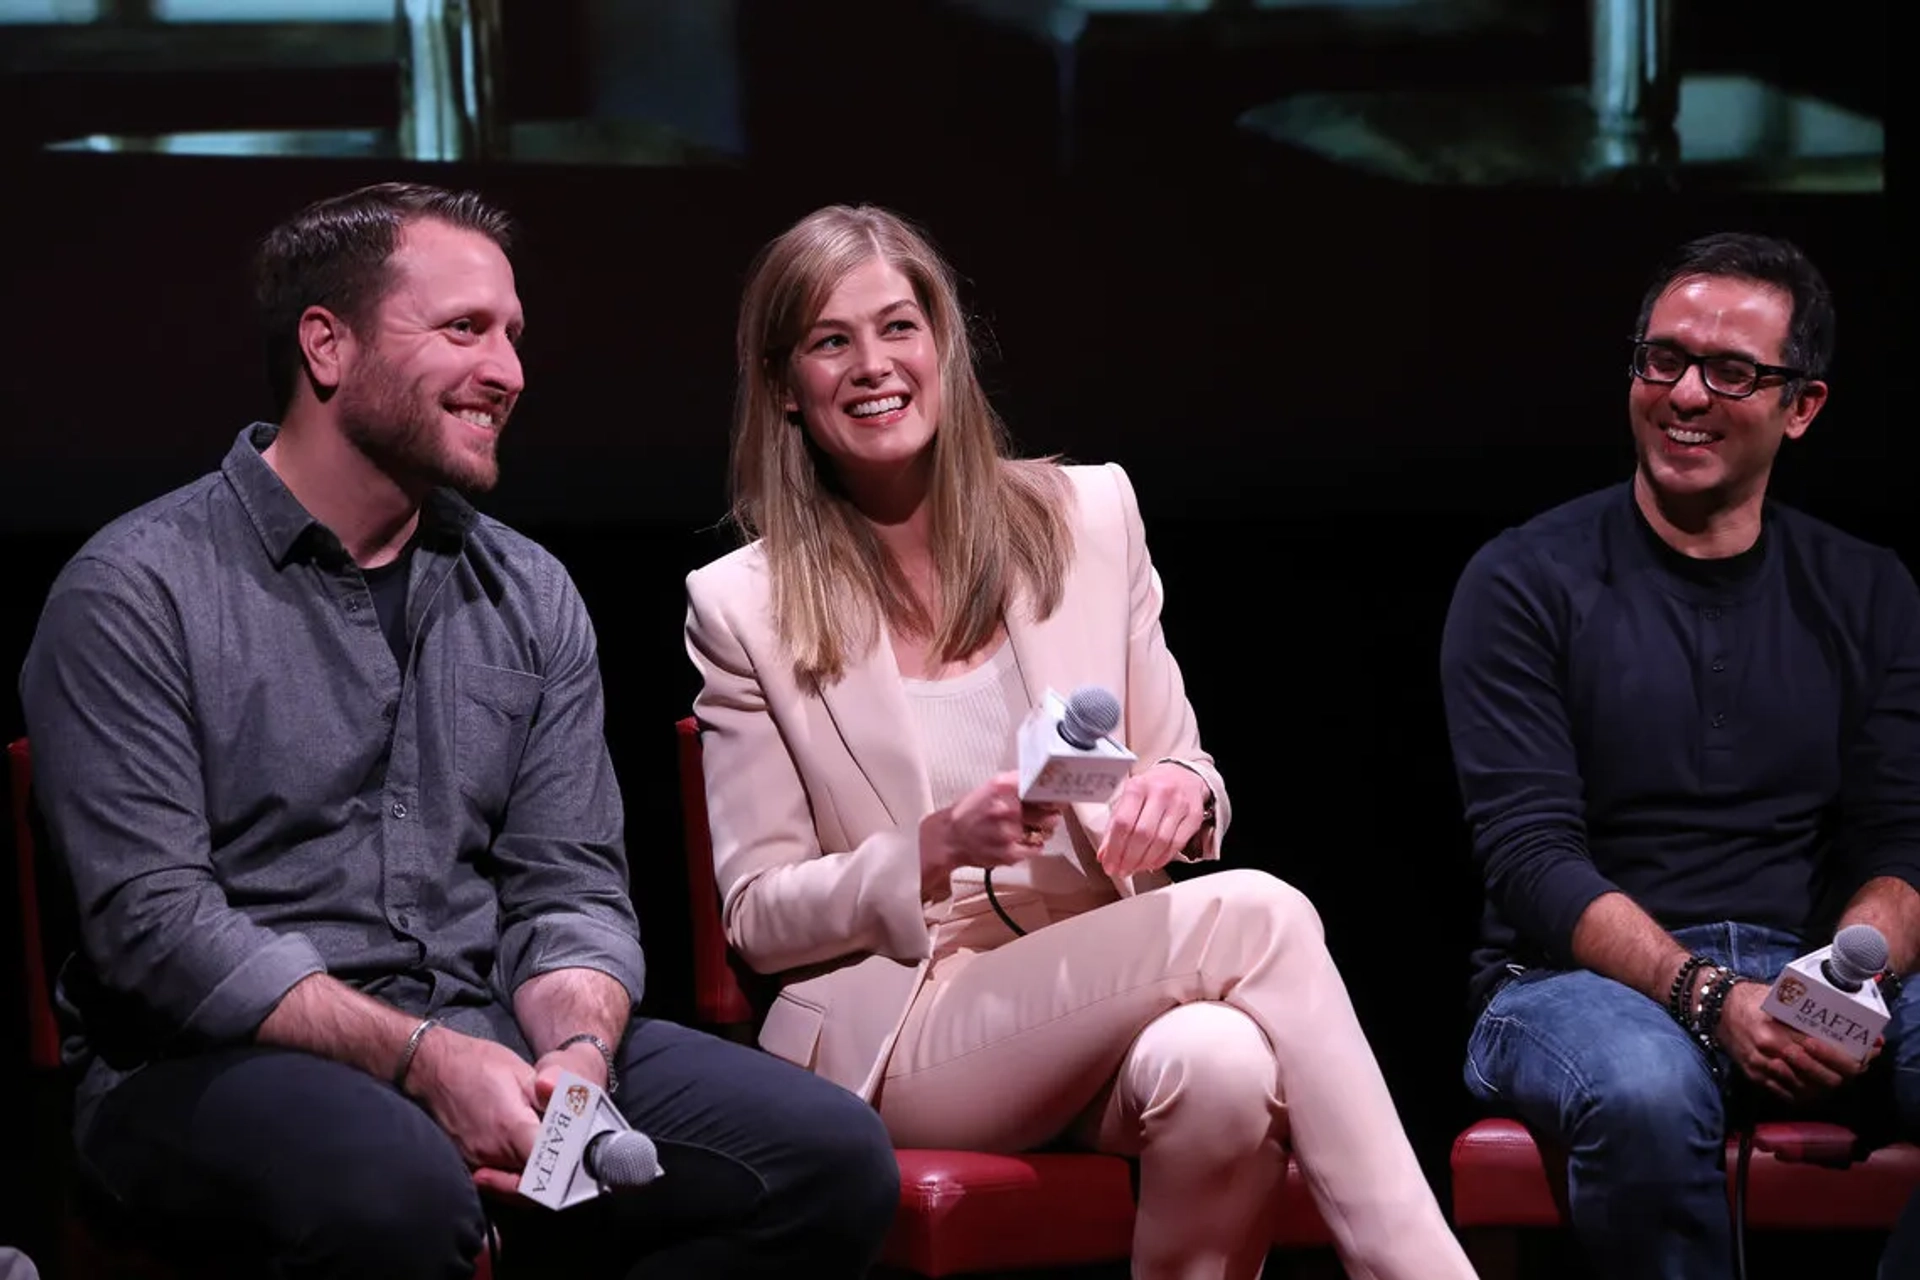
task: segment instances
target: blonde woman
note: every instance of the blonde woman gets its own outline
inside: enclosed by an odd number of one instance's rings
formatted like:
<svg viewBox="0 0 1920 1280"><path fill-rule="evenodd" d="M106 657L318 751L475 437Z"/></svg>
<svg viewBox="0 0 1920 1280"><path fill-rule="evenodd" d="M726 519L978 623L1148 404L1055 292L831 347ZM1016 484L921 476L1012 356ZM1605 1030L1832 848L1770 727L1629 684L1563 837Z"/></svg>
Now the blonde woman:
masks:
<svg viewBox="0 0 1920 1280"><path fill-rule="evenodd" d="M1140 1160L1133 1269L1141 1277L1256 1277L1272 1236L1267 1213L1292 1143L1352 1276L1413 1280L1472 1275L1417 1165L1309 903L1283 881L1246 869L1168 882L1169 861L1217 859L1232 811L1159 626L1161 595L1129 479L1121 469L1013 459L978 382L951 272L915 229L880 209L827 207L803 219L762 251L742 300L733 471L736 521L754 541L689 576L688 649L705 682L695 707L703 728L715 862L729 940L751 966L781 981L760 1033L762 1046L873 1101L898 1145L1018 1151L1063 1137ZM1021 804L1013 771L1015 726L1045 693L1091 684L1113 691L1123 706L1118 735L1140 761L1112 802L1053 811Z"/></svg>

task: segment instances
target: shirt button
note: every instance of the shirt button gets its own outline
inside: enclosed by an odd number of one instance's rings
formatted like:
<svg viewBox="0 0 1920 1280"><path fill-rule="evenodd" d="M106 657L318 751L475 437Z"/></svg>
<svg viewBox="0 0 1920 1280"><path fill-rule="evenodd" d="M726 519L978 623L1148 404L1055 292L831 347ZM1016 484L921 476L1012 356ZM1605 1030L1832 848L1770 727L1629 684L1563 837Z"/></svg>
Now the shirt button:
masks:
<svg viewBox="0 0 1920 1280"><path fill-rule="evenodd" d="M362 602L357 598L353 598L348 600L346 607L349 613L355 613L359 612L362 606Z"/></svg>
<svg viewBox="0 0 1920 1280"><path fill-rule="evenodd" d="M390 812L392 817L397 820L404 820L408 814L408 809L405 803L396 801L391 805Z"/></svg>
<svg viewBox="0 0 1920 1280"><path fill-rule="evenodd" d="M1711 607L1703 610L1703 616L1708 620L1717 620L1721 615L1721 610L1715 607Z"/></svg>
<svg viewBox="0 0 1920 1280"><path fill-rule="evenodd" d="M1724 661L1715 660L1711 665L1711 670L1716 673L1724 672L1726 668Z"/></svg>
<svg viewBox="0 0 1920 1280"><path fill-rule="evenodd" d="M1726 717L1724 713L1715 713L1712 717L1711 722L1713 727L1717 728L1724 727L1726 721Z"/></svg>

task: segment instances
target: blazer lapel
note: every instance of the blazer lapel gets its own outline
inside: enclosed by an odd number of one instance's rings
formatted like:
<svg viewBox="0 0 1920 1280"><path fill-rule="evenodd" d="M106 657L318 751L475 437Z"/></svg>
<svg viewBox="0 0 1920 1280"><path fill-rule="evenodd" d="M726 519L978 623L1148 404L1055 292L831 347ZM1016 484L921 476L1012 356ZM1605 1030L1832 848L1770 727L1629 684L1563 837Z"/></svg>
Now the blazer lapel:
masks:
<svg viewBox="0 0 1920 1280"><path fill-rule="evenodd" d="M850 756L870 785L886 817L885 824L898 828L917 821L932 810L930 784L887 631L882 623L873 650L862 660L849 666L840 680L822 689L822 701ZM857 840L866 833L848 833Z"/></svg>
<svg viewBox="0 0 1920 1280"><path fill-rule="evenodd" d="M1039 707L1049 689L1064 697L1072 692L1072 672L1069 665L1075 652L1078 626L1065 609L1057 610L1051 618L1037 622L1031 619L1024 599L1008 610L1006 621L1008 635L1031 707Z"/></svg>

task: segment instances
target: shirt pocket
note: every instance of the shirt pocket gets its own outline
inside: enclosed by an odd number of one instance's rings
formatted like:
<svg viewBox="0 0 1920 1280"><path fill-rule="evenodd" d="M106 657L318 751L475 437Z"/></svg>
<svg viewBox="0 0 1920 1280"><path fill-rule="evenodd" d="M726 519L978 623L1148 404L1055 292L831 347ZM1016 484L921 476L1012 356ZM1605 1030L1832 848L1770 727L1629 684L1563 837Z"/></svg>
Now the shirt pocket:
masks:
<svg viewBox="0 0 1920 1280"><path fill-rule="evenodd" d="M527 742L533 716L545 685L540 675L468 662L460 664L457 672L454 729L455 772L463 794L489 816L497 815L505 806Z"/></svg>

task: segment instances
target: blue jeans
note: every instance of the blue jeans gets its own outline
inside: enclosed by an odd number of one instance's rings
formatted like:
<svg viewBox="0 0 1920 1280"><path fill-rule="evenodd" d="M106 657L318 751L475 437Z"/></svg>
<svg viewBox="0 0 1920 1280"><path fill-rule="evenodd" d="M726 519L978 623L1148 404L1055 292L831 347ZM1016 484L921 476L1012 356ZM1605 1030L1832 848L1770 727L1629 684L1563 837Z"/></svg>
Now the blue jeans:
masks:
<svg viewBox="0 0 1920 1280"><path fill-rule="evenodd" d="M1731 1228L1725 1181L1726 1102L1703 1053L1658 1002L1592 971L1525 970L1496 990L1472 1031L1463 1075L1478 1100L1521 1120L1568 1154L1568 1191L1573 1227L1595 1275L1650 1280L1719 1280L1732 1274ZM1920 1127L1920 979L1896 1003L1881 1060L1859 1081L1848 1084L1821 1114L1891 1137L1914 1138ZM1782 931L1744 924L1714 924L1675 930L1677 941L1750 977L1769 981L1793 958L1814 948ZM1888 1246L1885 1275L1895 1275L1893 1259L1920 1247L1920 1208L1910 1208ZM1738 1070L1720 1056L1739 1100L1751 1099Z"/></svg>

